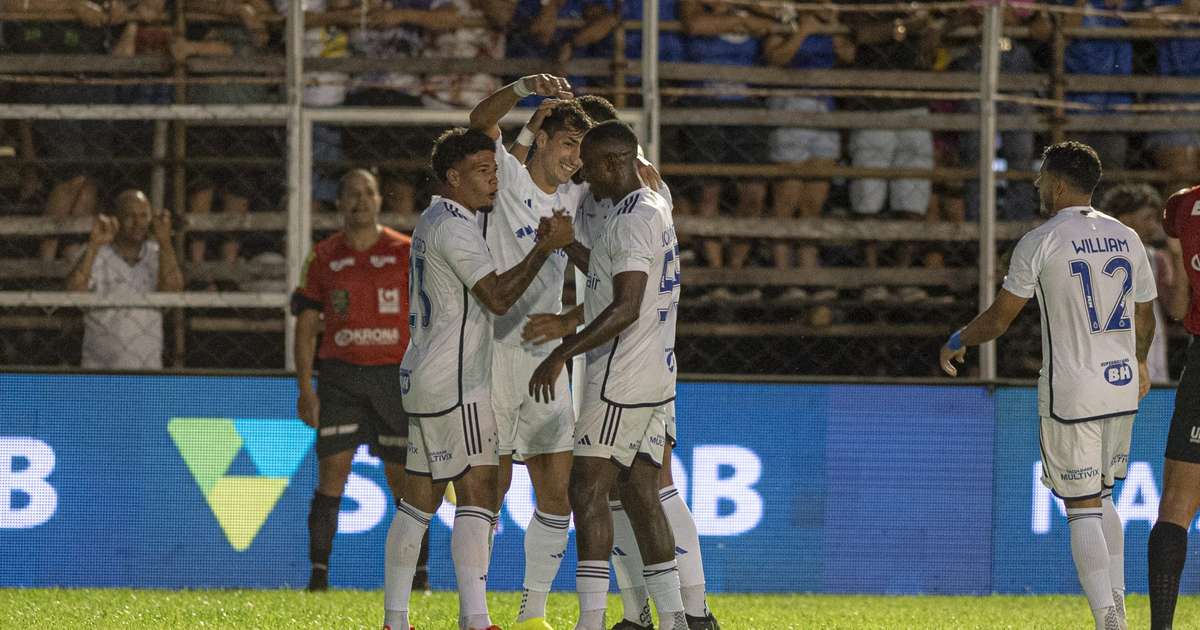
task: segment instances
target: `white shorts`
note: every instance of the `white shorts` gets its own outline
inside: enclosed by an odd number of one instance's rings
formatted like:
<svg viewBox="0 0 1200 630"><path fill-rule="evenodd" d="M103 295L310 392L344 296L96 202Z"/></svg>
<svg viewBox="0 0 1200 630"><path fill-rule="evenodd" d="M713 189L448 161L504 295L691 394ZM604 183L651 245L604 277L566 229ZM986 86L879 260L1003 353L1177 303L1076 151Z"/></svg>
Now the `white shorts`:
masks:
<svg viewBox="0 0 1200 630"><path fill-rule="evenodd" d="M487 390L479 390L464 396L464 404L441 416L423 417L409 417L408 453L405 470L411 474L432 477L434 482L452 481L462 476L473 466L498 466L496 423Z"/></svg>
<svg viewBox="0 0 1200 630"><path fill-rule="evenodd" d="M675 402L671 401L664 405L656 408L657 412L664 415L665 435L668 443L672 448L677 444Z"/></svg>
<svg viewBox="0 0 1200 630"><path fill-rule="evenodd" d="M496 342L492 354L492 402L498 433L498 451L500 455L516 454L520 459L538 455L572 451L574 439L575 419L569 387L569 379L565 366L556 383L555 399L548 403L536 401L529 393L529 383L533 373L547 355L537 356L522 348Z"/></svg>
<svg viewBox="0 0 1200 630"><path fill-rule="evenodd" d="M589 382L585 389L580 419L575 428L574 455L578 457L596 457L609 459L626 469L632 466L635 457L641 456L647 458L653 465L661 467L663 454L667 443L666 428L668 405L653 407L622 407L610 404L601 400L601 382ZM603 379L603 371L599 371L598 378Z"/></svg>
<svg viewBox="0 0 1200 630"><path fill-rule="evenodd" d="M1127 471L1134 414L1104 419L1068 424L1046 417L1041 417L1040 436L1043 470L1042 483L1057 496L1064 499L1082 499L1099 497L1105 489L1112 488L1117 480L1125 479Z"/></svg>

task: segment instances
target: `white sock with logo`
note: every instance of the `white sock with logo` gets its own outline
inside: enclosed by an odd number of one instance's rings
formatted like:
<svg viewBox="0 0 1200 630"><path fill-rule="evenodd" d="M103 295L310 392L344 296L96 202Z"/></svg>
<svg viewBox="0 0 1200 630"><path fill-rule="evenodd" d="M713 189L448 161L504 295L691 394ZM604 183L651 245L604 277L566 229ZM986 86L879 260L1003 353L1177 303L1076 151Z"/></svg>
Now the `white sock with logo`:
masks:
<svg viewBox="0 0 1200 630"><path fill-rule="evenodd" d="M706 601L705 580L697 528L694 519L683 498L675 487L671 485L661 489L659 494L663 509L673 531L682 597L686 613L695 617L707 617L709 613Z"/></svg>
<svg viewBox="0 0 1200 630"><path fill-rule="evenodd" d="M459 595L460 613L460 626L463 630L488 628L492 625L488 612L486 597L487 576L490 562L490 539L495 513L481 507L460 505L456 510L451 540L451 549Z"/></svg>
<svg viewBox="0 0 1200 630"><path fill-rule="evenodd" d="M401 500L396 503L397 509L388 531L385 546L385 616L384 625L394 630L406 630L410 627L408 618L409 602L413 578L416 570L422 539L429 525L432 515L419 510Z"/></svg>
<svg viewBox="0 0 1200 630"><path fill-rule="evenodd" d="M1121 617L1125 617L1124 599L1125 587L1124 562L1124 548L1123 525L1111 497L1113 491L1109 490L1102 497L1102 526L1109 557L1109 576L1115 604Z"/></svg>
<svg viewBox="0 0 1200 630"><path fill-rule="evenodd" d="M609 568L607 560L579 560L576 569L576 585L579 601L579 619L574 630L605 630L605 614L609 584Z"/></svg>
<svg viewBox="0 0 1200 630"><path fill-rule="evenodd" d="M521 608L517 619L518 623L529 619L545 617L546 600L554 579L558 572L568 541L569 515L563 516L548 514L536 509L525 533L525 570Z"/></svg>
<svg viewBox="0 0 1200 630"><path fill-rule="evenodd" d="M1072 554L1082 588L1087 598L1097 624L1097 628L1104 629L1105 619L1114 606L1112 586L1109 571L1109 554L1103 530L1103 508L1075 508L1067 510Z"/></svg>
<svg viewBox="0 0 1200 630"><path fill-rule="evenodd" d="M644 566L631 523L620 501L609 500L609 507L612 515L614 538L612 557L623 606L623 619L644 626L652 626L652 620L648 593L642 573Z"/></svg>
<svg viewBox="0 0 1200 630"><path fill-rule="evenodd" d="M646 566L643 573L647 588L659 614L661 630L687 630L687 626L680 589L679 574L676 561L672 559L670 561Z"/></svg>

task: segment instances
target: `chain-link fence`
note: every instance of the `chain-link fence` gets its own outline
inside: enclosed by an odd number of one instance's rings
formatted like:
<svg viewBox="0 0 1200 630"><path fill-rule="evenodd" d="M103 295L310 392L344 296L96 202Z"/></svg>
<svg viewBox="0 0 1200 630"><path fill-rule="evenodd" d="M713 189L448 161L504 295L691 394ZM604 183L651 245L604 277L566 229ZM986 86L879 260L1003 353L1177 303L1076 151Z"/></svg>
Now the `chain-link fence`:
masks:
<svg viewBox="0 0 1200 630"><path fill-rule="evenodd" d="M188 2L187 13L142 8L88 28L81 14L43 15L7 6L0 60L0 95L6 103L157 105L243 108L249 115L96 118L63 109L61 117L25 116L11 108L0 126L0 282L6 291L60 290L85 246L95 212L114 211L118 195L128 188L145 190L153 208L170 208L177 220L171 239L189 293L285 295L310 242L339 228L332 206L338 178L347 168L365 166L379 171L387 222L407 228L432 193L426 165L430 141L445 127L465 123L468 108L504 81L540 70L570 77L578 92L598 93L639 112L650 125L639 128L672 189L686 264L677 353L684 372L931 377L937 343L980 309L980 276L995 284L1003 275L1008 250L1039 218L1034 178L1043 146L1068 137L1090 141L1105 161L1104 188L1143 182L1161 196L1197 172L1200 23L1193 0L1164 1L1155 9L1103 0L1003 4L994 32L984 22L991 2L821 3L750 0L656 2L658 29L652 65L641 65L643 3L432 2L426 7L352 1L303 3L305 25L292 29L287 2ZM287 366L287 322L281 308L181 308L162 310L164 366L238 368ZM4 364L77 364L81 355L83 313L13 300L4 305ZM1038 317L1029 308L999 345L997 376L1030 377L1039 366ZM994 123L996 249L990 246L990 182L980 183L981 123ZM981 87L993 45L998 52L997 93ZM1172 326L1169 346L1176 365L1182 331ZM1167 282L1173 260L1160 255L1160 278ZM1163 236L1151 228L1143 237L1156 244ZM1113 196L1128 206L1144 196Z"/></svg>

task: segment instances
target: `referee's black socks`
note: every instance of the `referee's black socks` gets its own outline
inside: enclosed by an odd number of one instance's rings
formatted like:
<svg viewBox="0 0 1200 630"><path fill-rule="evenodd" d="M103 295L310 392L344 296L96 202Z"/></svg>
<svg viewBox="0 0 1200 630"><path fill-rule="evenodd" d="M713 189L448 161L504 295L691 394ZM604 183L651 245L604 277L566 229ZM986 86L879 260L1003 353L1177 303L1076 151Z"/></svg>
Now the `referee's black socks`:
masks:
<svg viewBox="0 0 1200 630"><path fill-rule="evenodd" d="M1177 601L1181 574L1185 564L1188 542L1186 529L1175 524L1160 520L1153 527L1149 537L1148 548L1149 574L1149 593L1151 608L1151 630L1170 630Z"/></svg>
<svg viewBox="0 0 1200 630"><path fill-rule="evenodd" d="M328 496L314 491L308 518L309 542L309 554L313 569L307 590L325 590L328 586L328 566L333 544L333 540L337 530L338 515L340 510L342 496Z"/></svg>

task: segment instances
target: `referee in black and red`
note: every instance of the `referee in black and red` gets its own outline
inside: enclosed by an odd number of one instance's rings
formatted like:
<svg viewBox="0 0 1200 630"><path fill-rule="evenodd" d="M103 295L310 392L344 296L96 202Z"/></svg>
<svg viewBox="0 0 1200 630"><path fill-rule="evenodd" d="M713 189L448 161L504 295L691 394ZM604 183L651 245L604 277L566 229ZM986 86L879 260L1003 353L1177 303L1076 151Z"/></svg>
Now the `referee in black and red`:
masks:
<svg viewBox="0 0 1200 630"><path fill-rule="evenodd" d="M300 285L292 294L291 309L297 319L294 351L299 391L297 406L300 418L317 430L318 486L312 499L308 521L312 570L307 590L318 591L328 589L329 563L343 492L357 447L363 443L384 462L386 479L396 501L403 481L407 448L408 421L402 409L398 372L408 341L408 272L411 238L378 224L381 201L377 178L366 170L352 170L340 180L336 206L343 219L342 230L316 244L306 260ZM317 387L313 386L314 361L319 356L320 370ZM321 321L325 327L318 352L316 344Z"/></svg>

